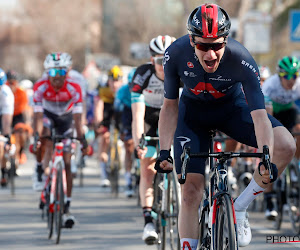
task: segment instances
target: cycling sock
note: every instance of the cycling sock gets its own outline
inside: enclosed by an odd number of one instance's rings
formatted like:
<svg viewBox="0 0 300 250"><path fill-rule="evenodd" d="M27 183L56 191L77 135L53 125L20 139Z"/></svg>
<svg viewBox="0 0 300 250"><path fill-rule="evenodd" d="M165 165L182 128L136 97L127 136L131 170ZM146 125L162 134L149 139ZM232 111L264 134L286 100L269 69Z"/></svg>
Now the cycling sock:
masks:
<svg viewBox="0 0 300 250"><path fill-rule="evenodd" d="M132 185L131 173L129 172L125 172L125 177L126 185L127 187Z"/></svg>
<svg viewBox="0 0 300 250"><path fill-rule="evenodd" d="M153 219L151 215L152 209L151 207L143 207L143 213L145 222L145 226L147 223L152 223L153 221Z"/></svg>
<svg viewBox="0 0 300 250"><path fill-rule="evenodd" d="M197 248L198 243L198 239L185 238L181 238L183 239L180 239L181 249L184 250L196 250Z"/></svg>
<svg viewBox="0 0 300 250"><path fill-rule="evenodd" d="M244 191L240 194L238 198L235 200L234 205L236 211L242 211L246 210L252 201L256 198L258 194L263 193L264 189L265 188L260 187L255 181L253 177L251 180L251 181Z"/></svg>
<svg viewBox="0 0 300 250"><path fill-rule="evenodd" d="M100 162L100 167L101 175L102 179L108 179L106 168L106 163L104 162Z"/></svg>
<svg viewBox="0 0 300 250"><path fill-rule="evenodd" d="M42 163L41 162L37 162L36 164L36 168L37 172L41 172L42 170Z"/></svg>

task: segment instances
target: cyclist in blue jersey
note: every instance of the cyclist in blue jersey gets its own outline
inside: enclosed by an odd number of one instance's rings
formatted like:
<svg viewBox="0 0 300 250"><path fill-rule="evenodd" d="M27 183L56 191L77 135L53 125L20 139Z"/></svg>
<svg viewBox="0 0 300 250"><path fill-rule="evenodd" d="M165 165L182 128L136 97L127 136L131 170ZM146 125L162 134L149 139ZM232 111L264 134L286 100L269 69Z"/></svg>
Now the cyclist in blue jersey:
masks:
<svg viewBox="0 0 300 250"><path fill-rule="evenodd" d="M153 181L155 173L154 167L156 156L156 142L150 141L144 149L139 147L139 143L143 133L144 133L148 136L157 137L159 112L163 103L164 80L163 59L163 55L166 49L175 39L167 35L165 36L157 36L150 41L149 47L151 55L151 63L147 63L140 66L136 69L131 85L131 98L132 116L133 120L132 125L132 132L135 148L135 154L140 160L141 165L140 170L140 182L139 189L145 224L142 238L146 244L153 244L157 241L158 237L153 223L153 219L151 214L153 202Z"/></svg>
<svg viewBox="0 0 300 250"><path fill-rule="evenodd" d="M132 121L131 102L131 95L129 85L131 82L134 74L137 68L133 68L128 75L128 83L124 85L117 91L114 103L115 111L121 112L120 132L122 141L124 142L125 150L125 174L126 188L125 193L127 197L133 197L134 191L132 185L131 169L133 161L132 157L134 150L134 145L132 137L132 132L131 125Z"/></svg>
<svg viewBox="0 0 300 250"><path fill-rule="evenodd" d="M264 98L260 86L260 76L256 63L248 51L238 42L228 36L231 24L230 19L226 11L216 4L203 4L195 9L188 18L187 24L188 34L176 40L166 51L164 55L164 70L165 74L164 85L164 100L159 119L159 131L161 151L155 167L159 171L171 171L173 167L169 150L174 138L175 167L180 176L181 162L180 157L185 145L190 146L192 152L208 152L209 144L209 129L218 129L239 142L255 147L262 151L263 145L268 145L272 162L271 166L275 174L281 174L287 164L292 158L296 149L294 139L287 129L278 121L265 111ZM197 217L205 183L204 181L205 159L191 159L185 184L182 188L182 195L179 219L179 232L182 246L188 246L192 249L196 249L198 242L199 225ZM251 240L251 232L246 209L259 193L263 192L270 182L269 173L262 164L260 174L257 169L250 183L240 196L236 199L234 204L237 223L238 240L240 246L247 246ZM180 80L185 84L178 106L178 92Z"/></svg>

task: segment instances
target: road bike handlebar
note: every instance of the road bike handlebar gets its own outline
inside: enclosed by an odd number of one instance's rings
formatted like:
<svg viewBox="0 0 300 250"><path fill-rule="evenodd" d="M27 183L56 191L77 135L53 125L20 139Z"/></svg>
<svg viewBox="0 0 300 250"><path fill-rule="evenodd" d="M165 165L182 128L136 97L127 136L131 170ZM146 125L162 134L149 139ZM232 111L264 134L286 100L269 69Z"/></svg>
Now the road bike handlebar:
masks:
<svg viewBox="0 0 300 250"><path fill-rule="evenodd" d="M202 153L190 153L190 149L189 147L185 147L183 152L181 156L182 166L181 172L181 176L179 180L180 184L184 184L186 180L187 168L190 158L215 158L220 160L224 162L231 158L238 158L236 157L245 158L250 157L261 158L264 166L269 170L270 181L274 179L273 170L271 166L269 151L268 145L264 145L266 146L263 146L263 153L257 153L235 152L216 152L208 153L210 152Z"/></svg>
<svg viewBox="0 0 300 250"><path fill-rule="evenodd" d="M143 133L139 143L139 147L142 149L144 149L146 145L146 142L149 141L158 141L159 139L159 137L155 137L147 136L144 134Z"/></svg>

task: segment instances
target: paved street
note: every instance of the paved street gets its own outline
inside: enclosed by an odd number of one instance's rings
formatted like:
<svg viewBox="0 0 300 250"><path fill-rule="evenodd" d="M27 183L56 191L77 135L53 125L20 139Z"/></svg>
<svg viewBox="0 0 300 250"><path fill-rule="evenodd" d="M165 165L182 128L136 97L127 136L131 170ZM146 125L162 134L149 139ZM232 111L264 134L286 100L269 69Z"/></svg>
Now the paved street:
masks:
<svg viewBox="0 0 300 250"><path fill-rule="evenodd" d="M94 158L88 160L85 172L84 187L79 187L77 178L75 179L72 205L71 210L76 218L77 222L75 226L72 230L63 229L60 244L56 246L54 240L48 240L47 236L46 221L42 221L40 209L38 209L39 197L39 193L33 191L32 188L31 176L34 163L31 155L25 166L21 166L18 172L16 194L14 198L10 194L9 189L0 189L0 249L10 250L19 249L57 249L109 249L113 250L118 249L130 250L141 249L154 250L157 246L148 246L144 245L141 239L143 224L143 220L141 210L137 205L136 199L129 199L124 196L122 186L120 197L116 199L111 197L110 190L99 186L99 170ZM253 237L251 245L242 249L296 249L300 248L300 243L290 244L266 244L266 237L279 234L272 229L272 224L266 221L262 214L254 213L250 213L250 222L252 227ZM279 232L280 235L293 235L290 228L287 215L283 224L283 231Z"/></svg>

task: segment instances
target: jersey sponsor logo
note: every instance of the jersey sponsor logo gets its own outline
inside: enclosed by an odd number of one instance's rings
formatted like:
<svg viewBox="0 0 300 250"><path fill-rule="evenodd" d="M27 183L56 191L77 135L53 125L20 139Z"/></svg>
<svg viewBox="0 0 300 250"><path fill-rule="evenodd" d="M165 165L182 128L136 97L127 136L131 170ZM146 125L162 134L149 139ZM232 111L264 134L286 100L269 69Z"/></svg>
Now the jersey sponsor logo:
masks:
<svg viewBox="0 0 300 250"><path fill-rule="evenodd" d="M133 81L134 84L138 84L138 85L142 86L146 80L151 74L151 70L147 70L144 75L137 74Z"/></svg>
<svg viewBox="0 0 300 250"><path fill-rule="evenodd" d="M170 56L168 53L168 52L169 51L165 52L163 60L163 64L164 66L167 62L168 60L169 62Z"/></svg>
<svg viewBox="0 0 300 250"><path fill-rule="evenodd" d="M194 68L194 66L192 62L187 62L187 66L190 68Z"/></svg>
<svg viewBox="0 0 300 250"><path fill-rule="evenodd" d="M184 241L183 244L183 248L181 249L186 250L192 250L192 249L188 241Z"/></svg>
<svg viewBox="0 0 300 250"><path fill-rule="evenodd" d="M200 82L192 89L191 87L190 89L195 95L199 95L201 93L210 93L213 97L217 99L226 95L222 93L217 90L213 87L211 83L208 83Z"/></svg>
<svg viewBox="0 0 300 250"><path fill-rule="evenodd" d="M191 141L191 139L187 137L181 136L176 137L179 139L180 139L180 143L183 150L185 144Z"/></svg>
<svg viewBox="0 0 300 250"><path fill-rule="evenodd" d="M133 92L139 92L137 91L141 90L141 86L137 85L134 85L132 89Z"/></svg>
<svg viewBox="0 0 300 250"><path fill-rule="evenodd" d="M193 72L184 71L184 75L188 77L196 77L197 75Z"/></svg>
<svg viewBox="0 0 300 250"><path fill-rule="evenodd" d="M244 60L242 60L241 63L243 66L248 67L251 71L252 69L253 74L254 72L256 76L259 82L260 82L260 78L258 72L258 70L252 65Z"/></svg>
<svg viewBox="0 0 300 250"><path fill-rule="evenodd" d="M220 81L230 81L233 79L226 79L221 77L223 76L219 75L217 77L213 77L209 78L209 80Z"/></svg>

